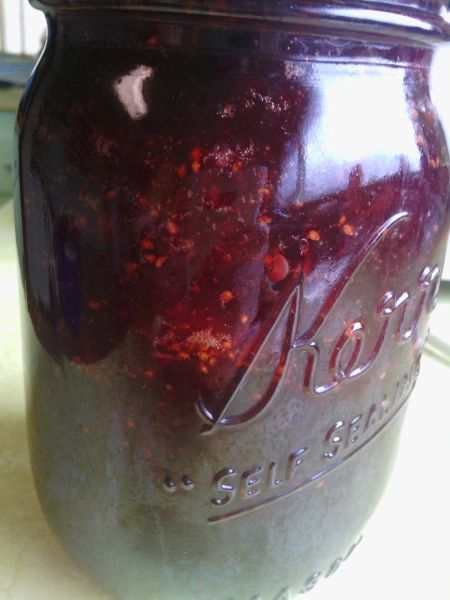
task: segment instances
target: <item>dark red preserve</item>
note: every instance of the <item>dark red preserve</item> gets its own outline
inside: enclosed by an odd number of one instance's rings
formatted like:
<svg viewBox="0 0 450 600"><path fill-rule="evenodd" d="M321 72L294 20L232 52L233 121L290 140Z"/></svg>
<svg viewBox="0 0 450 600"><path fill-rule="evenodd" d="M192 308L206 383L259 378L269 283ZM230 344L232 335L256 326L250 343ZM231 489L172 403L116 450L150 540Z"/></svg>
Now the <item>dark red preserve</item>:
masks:
<svg viewBox="0 0 450 600"><path fill-rule="evenodd" d="M48 13L49 41L23 98L18 118L17 232L24 298L23 316L30 451L38 493L48 521L70 555L114 596L123 600L287 600L311 589L320 579L331 575L354 549L389 477L407 400L413 389L437 292L449 222L449 159L443 133L429 96L429 68L434 46L450 34L439 2L358 2L242 1L49 0L32 3Z"/></svg>

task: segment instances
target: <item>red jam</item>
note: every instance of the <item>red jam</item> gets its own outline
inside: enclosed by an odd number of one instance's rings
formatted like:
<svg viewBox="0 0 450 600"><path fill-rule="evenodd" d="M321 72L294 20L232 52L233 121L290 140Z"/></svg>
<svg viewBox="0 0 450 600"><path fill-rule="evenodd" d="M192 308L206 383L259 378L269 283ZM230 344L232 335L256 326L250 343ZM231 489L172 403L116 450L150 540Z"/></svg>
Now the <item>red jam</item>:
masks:
<svg viewBox="0 0 450 600"><path fill-rule="evenodd" d="M299 26L175 14L57 11L50 19L50 40L22 104L19 119L18 239L25 296L24 320L30 448L37 488L48 520L70 554L116 597L126 599L269 600L293 598L333 572L352 551L389 478L406 401L413 387L437 290L449 220L449 162L443 134L428 94L429 49L424 43L346 34Z"/></svg>

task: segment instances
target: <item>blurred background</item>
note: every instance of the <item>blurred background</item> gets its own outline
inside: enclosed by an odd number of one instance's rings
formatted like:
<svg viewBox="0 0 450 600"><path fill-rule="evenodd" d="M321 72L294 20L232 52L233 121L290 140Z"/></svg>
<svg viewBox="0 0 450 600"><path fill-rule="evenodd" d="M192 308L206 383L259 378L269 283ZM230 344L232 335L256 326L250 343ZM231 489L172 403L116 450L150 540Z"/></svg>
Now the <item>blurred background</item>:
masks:
<svg viewBox="0 0 450 600"><path fill-rule="evenodd" d="M42 13L32 8L26 0L0 0L0 205L11 196L11 171L12 139L15 114L22 91L23 86L28 78L38 55L44 43L46 26L45 19Z"/></svg>
<svg viewBox="0 0 450 600"><path fill-rule="evenodd" d="M0 0L0 5L1 9L0 16L0 43L2 52L19 55L28 55L32 56L38 53L42 44L45 28L45 19L41 12L34 9L28 4L27 0Z"/></svg>

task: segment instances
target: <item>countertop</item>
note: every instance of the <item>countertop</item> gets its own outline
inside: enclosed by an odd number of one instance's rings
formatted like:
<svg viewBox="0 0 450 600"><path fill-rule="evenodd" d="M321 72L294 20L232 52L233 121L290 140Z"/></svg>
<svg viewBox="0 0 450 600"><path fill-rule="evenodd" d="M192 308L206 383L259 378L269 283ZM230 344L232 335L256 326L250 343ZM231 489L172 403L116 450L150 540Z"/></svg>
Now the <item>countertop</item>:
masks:
<svg viewBox="0 0 450 600"><path fill-rule="evenodd" d="M367 526L363 541L351 556L331 578L324 580L306 597L310 600L361 599L368 600L384 598L428 598L432 600L448 600L450 596L450 474L447 445L450 441L450 369L425 354L419 379L410 401L396 466L389 486L374 516ZM52 535L41 512L33 485L27 449L21 366L20 329L18 310L16 265L13 226L12 207L9 203L0 209L0 545L0 600L111 600L108 595L96 587L63 552ZM438 307L433 316L432 329L450 341L450 322L448 307Z"/></svg>

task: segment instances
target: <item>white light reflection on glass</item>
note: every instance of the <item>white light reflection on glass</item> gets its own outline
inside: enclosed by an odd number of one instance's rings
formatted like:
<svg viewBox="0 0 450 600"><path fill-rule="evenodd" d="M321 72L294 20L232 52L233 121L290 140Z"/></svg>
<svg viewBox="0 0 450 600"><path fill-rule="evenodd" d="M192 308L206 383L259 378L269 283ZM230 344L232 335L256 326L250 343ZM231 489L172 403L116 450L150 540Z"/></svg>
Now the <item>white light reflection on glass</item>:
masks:
<svg viewBox="0 0 450 600"><path fill-rule="evenodd" d="M114 83L114 88L118 98L129 115L134 120L142 119L148 112L148 107L144 97L144 84L146 80L152 77L153 73L153 69L149 66L141 65L134 69L128 74L118 79Z"/></svg>
<svg viewBox="0 0 450 600"><path fill-rule="evenodd" d="M326 7L326 15L335 18L343 17L347 19L352 19L356 21L365 21L375 23L379 25L380 23L399 26L403 28L409 27L413 27L420 30L429 31L433 31L433 26L421 18L412 17L405 14L398 14L390 10L374 10L358 8L354 9L342 7L335 8L331 7Z"/></svg>
<svg viewBox="0 0 450 600"><path fill-rule="evenodd" d="M404 88L404 71L400 69L382 69L379 77L373 72L367 77L361 71L367 67L362 66L348 70L338 76L333 76L324 65L318 79L327 83L323 88L316 90L321 96L317 100L319 108L306 130L305 180L304 187L305 200L338 191L346 186L351 171L357 164L362 168L363 184L396 174L405 159L411 170L419 169L420 157L412 121L405 107Z"/></svg>

